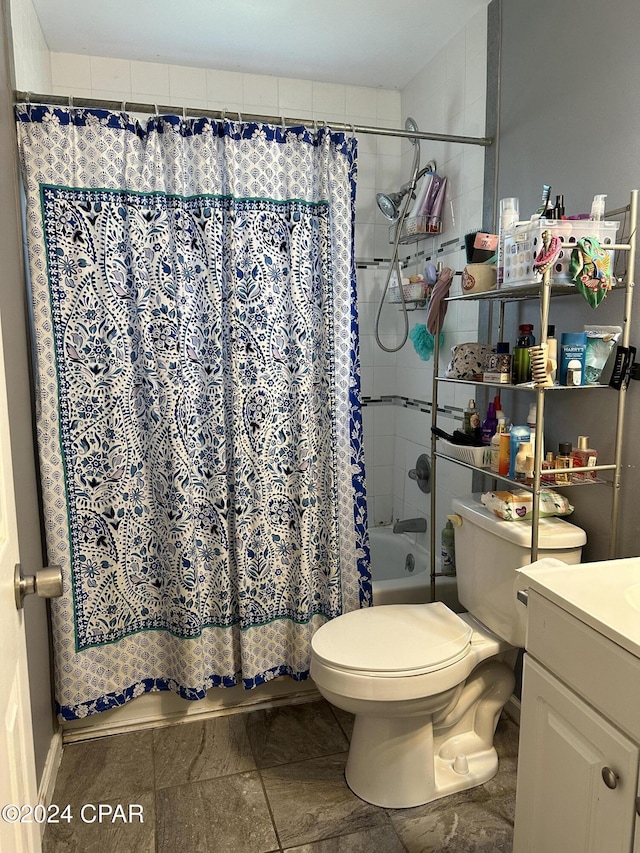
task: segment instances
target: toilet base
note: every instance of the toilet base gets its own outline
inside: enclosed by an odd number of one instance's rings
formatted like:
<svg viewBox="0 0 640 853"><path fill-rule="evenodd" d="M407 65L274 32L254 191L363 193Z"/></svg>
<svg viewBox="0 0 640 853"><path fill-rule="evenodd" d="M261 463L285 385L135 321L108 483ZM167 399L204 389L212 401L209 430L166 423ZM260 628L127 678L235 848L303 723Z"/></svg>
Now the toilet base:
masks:
<svg viewBox="0 0 640 853"><path fill-rule="evenodd" d="M490 660L477 668L448 706L441 711L403 716L356 715L345 775L348 786L358 797L372 804L388 808L408 808L424 804L460 791L483 784L497 774L498 757L493 744L493 737L500 714L513 689L514 677L509 667L496 660Z"/></svg>
<svg viewBox="0 0 640 853"><path fill-rule="evenodd" d="M432 722L422 723L415 718L393 721L395 731L391 741L376 741L381 729L389 733L388 721L380 718L357 718L345 773L346 782L355 795L374 805L389 808L408 808L424 804L456 792L480 785L492 778L498 770L498 757L494 747L477 749L480 744L467 743L468 752L464 753L466 762L452 758L443 758L433 753ZM357 728L361 729L364 747L359 749ZM379 745L372 750L370 736ZM454 764L462 768L465 772L454 769ZM412 725L398 727L399 722Z"/></svg>

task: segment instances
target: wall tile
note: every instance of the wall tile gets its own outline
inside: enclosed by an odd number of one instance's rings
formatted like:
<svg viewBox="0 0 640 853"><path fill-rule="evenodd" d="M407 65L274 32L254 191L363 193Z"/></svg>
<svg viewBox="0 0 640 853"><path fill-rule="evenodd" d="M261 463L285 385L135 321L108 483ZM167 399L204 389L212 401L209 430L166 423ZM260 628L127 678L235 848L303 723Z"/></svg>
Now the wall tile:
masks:
<svg viewBox="0 0 640 853"><path fill-rule="evenodd" d="M263 108L267 107L277 113L278 101L278 78L264 75L249 74L245 73L243 76L243 100L246 105L254 105L258 108Z"/></svg>
<svg viewBox="0 0 640 853"><path fill-rule="evenodd" d="M373 119L377 118L378 102L378 89L367 87L360 87L347 85L345 88L345 104L347 121L353 121L353 117L361 117ZM361 124L364 122L355 121L354 124Z"/></svg>
<svg viewBox="0 0 640 853"><path fill-rule="evenodd" d="M130 62L131 84L131 88L132 92L150 95L157 99L160 96L166 97L170 95L169 76L169 64L135 61Z"/></svg>
<svg viewBox="0 0 640 853"><path fill-rule="evenodd" d="M183 98L187 98L199 100L201 106L207 98L207 77L205 69L178 65L169 65L169 88L171 99L177 99L181 102L177 106L181 104Z"/></svg>
<svg viewBox="0 0 640 853"><path fill-rule="evenodd" d="M239 72L226 71L211 69L206 69L206 85L207 99L224 103L232 103L242 104L243 100L243 81L244 75Z"/></svg>
<svg viewBox="0 0 640 853"><path fill-rule="evenodd" d="M121 93L131 93L131 79L130 62L126 60L95 56L90 56L91 89L117 92L119 97Z"/></svg>
<svg viewBox="0 0 640 853"><path fill-rule="evenodd" d="M291 116L298 117L298 110L311 110L313 102L313 81L282 77L278 79L278 102L280 109L285 115L287 110Z"/></svg>
<svg viewBox="0 0 640 853"><path fill-rule="evenodd" d="M328 118L335 115L337 119L340 115L344 121L346 110L346 103L345 86L340 84L317 82L314 81L312 85L313 89L313 108L314 112L319 119Z"/></svg>
<svg viewBox="0 0 640 853"><path fill-rule="evenodd" d="M91 84L91 64L90 57L84 55L65 53L59 53L51 52L51 68L52 82L53 86L71 87L76 86L81 86L84 88L90 88Z"/></svg>

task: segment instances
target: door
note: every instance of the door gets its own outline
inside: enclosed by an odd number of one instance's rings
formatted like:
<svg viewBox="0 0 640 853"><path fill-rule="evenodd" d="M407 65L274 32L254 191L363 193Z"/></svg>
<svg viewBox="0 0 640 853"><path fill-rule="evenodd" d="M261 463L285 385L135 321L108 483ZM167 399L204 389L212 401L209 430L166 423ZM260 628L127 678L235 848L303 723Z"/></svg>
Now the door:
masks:
<svg viewBox="0 0 640 853"><path fill-rule="evenodd" d="M16 607L14 588L14 568L19 562L17 527L7 401L1 322L0 323L0 648L2 657L0 671L0 851L8 853L34 853L40 849L40 832L32 810L37 804L37 795L31 719L23 611Z"/></svg>
<svg viewBox="0 0 640 853"><path fill-rule="evenodd" d="M615 853L627 853L632 849L635 819L635 803L640 749L526 653L525 657L514 845L514 853Z"/></svg>

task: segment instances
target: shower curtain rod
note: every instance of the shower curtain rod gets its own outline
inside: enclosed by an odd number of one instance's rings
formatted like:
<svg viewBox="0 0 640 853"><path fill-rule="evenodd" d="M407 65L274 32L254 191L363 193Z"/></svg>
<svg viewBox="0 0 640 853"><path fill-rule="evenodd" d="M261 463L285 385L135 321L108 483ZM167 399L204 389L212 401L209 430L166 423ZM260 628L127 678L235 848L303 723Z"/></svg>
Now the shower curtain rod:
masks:
<svg viewBox="0 0 640 853"><path fill-rule="evenodd" d="M154 114L162 113L203 116L214 119L233 119L236 115L239 121L245 120L271 124L277 124L315 128L319 126L327 126L334 130L403 138L474 145L489 147L494 141L488 137L472 137L388 128L329 121L245 113L235 110L212 110L204 109L196 111L192 108L124 101L44 94L14 91L15 103L21 103L99 109L105 109Z"/></svg>

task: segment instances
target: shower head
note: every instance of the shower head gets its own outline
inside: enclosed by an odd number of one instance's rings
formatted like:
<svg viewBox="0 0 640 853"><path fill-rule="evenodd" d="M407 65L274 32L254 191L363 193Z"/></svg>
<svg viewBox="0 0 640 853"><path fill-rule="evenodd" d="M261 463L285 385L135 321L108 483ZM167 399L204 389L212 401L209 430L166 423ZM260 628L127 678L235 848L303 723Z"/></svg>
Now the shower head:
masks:
<svg viewBox="0 0 640 853"><path fill-rule="evenodd" d="M421 172L418 172L419 152L419 139L415 138L410 138L411 143L417 147L414 157L414 176L411 181L403 185L398 192L390 193L377 193L376 196L377 205L384 217L392 222L396 222L400 214L400 204L405 195L409 192L413 192L417 179L427 171L430 171L431 162L427 168ZM414 118L408 117L405 122L405 130L412 133L419 132L418 125ZM435 163L433 170L435 172Z"/></svg>
<svg viewBox="0 0 640 853"><path fill-rule="evenodd" d="M405 130L409 132L418 132L419 128L417 122L412 117L408 117L405 122ZM415 145L420 141L416 138L411 138L411 142Z"/></svg>
<svg viewBox="0 0 640 853"><path fill-rule="evenodd" d="M376 201L379 209L385 218L393 222L398 219L400 212L400 204L403 198L411 188L411 184L405 184L399 192L385 193L376 193Z"/></svg>

